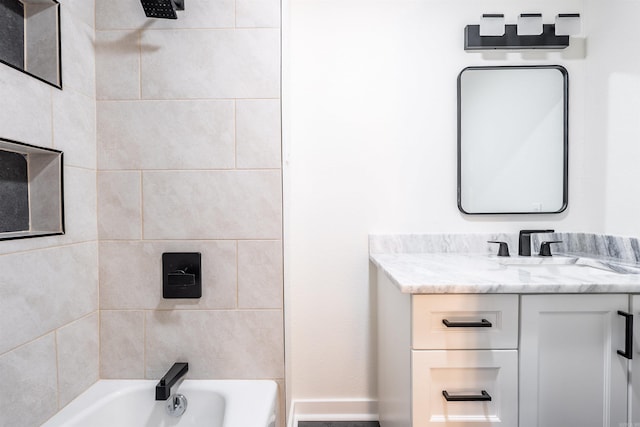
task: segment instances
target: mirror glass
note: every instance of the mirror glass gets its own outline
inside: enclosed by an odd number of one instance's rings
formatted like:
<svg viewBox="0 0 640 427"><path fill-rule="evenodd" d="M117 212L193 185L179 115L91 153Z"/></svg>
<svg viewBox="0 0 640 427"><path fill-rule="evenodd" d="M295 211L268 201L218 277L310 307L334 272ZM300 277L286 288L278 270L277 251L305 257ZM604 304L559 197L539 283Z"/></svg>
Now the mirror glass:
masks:
<svg viewBox="0 0 640 427"><path fill-rule="evenodd" d="M61 89L60 42L59 17L59 3L54 0L0 0L0 62L21 71L49 84Z"/></svg>
<svg viewBox="0 0 640 427"><path fill-rule="evenodd" d="M559 213L567 208L568 76L566 69L560 66L507 66L503 67L467 67L458 76L458 208L464 213L470 214L543 213Z"/></svg>

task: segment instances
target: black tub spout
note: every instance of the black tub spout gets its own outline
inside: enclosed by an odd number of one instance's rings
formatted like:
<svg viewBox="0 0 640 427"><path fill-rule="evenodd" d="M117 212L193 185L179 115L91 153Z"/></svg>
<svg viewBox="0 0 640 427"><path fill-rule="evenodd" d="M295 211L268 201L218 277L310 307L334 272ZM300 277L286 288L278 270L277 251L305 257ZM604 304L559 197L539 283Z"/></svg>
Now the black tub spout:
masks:
<svg viewBox="0 0 640 427"><path fill-rule="evenodd" d="M188 369L188 363L175 363L169 370L162 378L156 386L156 395L155 400L166 400L170 397L171 393L171 387L181 378L187 373Z"/></svg>

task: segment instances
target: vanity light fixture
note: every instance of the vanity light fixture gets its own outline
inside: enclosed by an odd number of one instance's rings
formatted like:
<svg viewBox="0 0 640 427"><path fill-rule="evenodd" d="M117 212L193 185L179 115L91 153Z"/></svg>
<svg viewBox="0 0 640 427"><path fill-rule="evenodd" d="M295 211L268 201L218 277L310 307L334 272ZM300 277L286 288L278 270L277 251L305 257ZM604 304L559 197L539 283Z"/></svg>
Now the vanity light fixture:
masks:
<svg viewBox="0 0 640 427"><path fill-rule="evenodd" d="M483 14L480 25L469 25L465 26L464 45L464 50L484 50L507 49L512 50L535 49L563 49L569 46L569 35L558 35L554 24L542 24L542 14L536 13L520 14L517 24L507 24L500 28L500 23L504 23L504 14Z"/></svg>
<svg viewBox="0 0 640 427"><path fill-rule="evenodd" d="M517 28L517 33L519 36L534 35L538 35L542 34L543 30L542 14L538 13L524 13L519 15L518 19Z"/></svg>
<svg viewBox="0 0 640 427"><path fill-rule="evenodd" d="M572 13L568 14L557 14L555 21L555 29L556 35L569 36L573 35L577 35L581 33L581 19L580 14L576 13Z"/></svg>
<svg viewBox="0 0 640 427"><path fill-rule="evenodd" d="M505 21L504 14L483 14L480 21L479 36L503 36L505 33Z"/></svg>

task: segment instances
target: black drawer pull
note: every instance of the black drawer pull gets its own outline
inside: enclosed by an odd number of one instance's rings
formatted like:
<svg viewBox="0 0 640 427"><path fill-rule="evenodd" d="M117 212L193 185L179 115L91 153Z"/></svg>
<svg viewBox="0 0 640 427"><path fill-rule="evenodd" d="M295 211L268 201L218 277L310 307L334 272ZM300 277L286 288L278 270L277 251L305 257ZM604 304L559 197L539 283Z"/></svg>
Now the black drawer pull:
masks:
<svg viewBox="0 0 640 427"><path fill-rule="evenodd" d="M481 391L481 395L458 395L452 396L445 390L443 390L442 393L446 401L491 401L492 397L484 390Z"/></svg>
<svg viewBox="0 0 640 427"><path fill-rule="evenodd" d="M618 354L628 359L632 359L632 350L633 328L633 315L622 311L618 311L617 314L625 317L625 347L624 351L620 350L616 350Z"/></svg>
<svg viewBox="0 0 640 427"><path fill-rule="evenodd" d="M442 323L447 327L463 327L461 328L469 327L492 327L492 323L486 319L481 319L481 321L479 322L450 322L450 321L446 319L442 319Z"/></svg>

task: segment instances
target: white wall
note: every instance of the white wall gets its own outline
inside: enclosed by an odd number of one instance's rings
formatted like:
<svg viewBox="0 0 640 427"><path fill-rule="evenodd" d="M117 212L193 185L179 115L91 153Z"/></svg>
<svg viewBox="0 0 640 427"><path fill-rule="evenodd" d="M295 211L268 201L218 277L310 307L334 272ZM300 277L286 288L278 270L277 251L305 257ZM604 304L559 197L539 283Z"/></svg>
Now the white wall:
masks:
<svg viewBox="0 0 640 427"><path fill-rule="evenodd" d="M640 236L640 191L638 191L640 179L640 170L637 165L640 160L640 145L638 141L640 134L640 57L637 53L638 33L634 18L640 15L640 3L631 1L617 0L607 2L590 0L588 14L599 18L591 27L589 33L589 50L592 66L589 67L589 79L590 85L587 114L590 131L589 135L598 145L600 154L607 171L606 179L600 184L603 192L604 220L604 229L607 233L634 236Z"/></svg>
<svg viewBox="0 0 640 427"><path fill-rule="evenodd" d="M342 412L346 406L338 401L376 400L375 367L375 314L371 310L367 240L368 233L429 232L516 231L521 228L550 227L565 231L600 231L604 215L602 202L604 171L595 139L586 137L585 104L588 86L586 79L588 59L580 39L563 52L491 53L468 53L463 50L463 27L477 22L482 13L504 12L512 24L520 12L542 12L548 22L558 13L582 12L586 24L595 17L585 9L584 1L539 2L473 1L290 0L284 37L285 275L288 396L293 400L333 401L334 405L317 411ZM456 206L456 77L462 68L473 65L505 65L510 64L562 64L570 73L570 173L569 208L563 214L532 216L464 216ZM375 413L374 405L363 409Z"/></svg>

